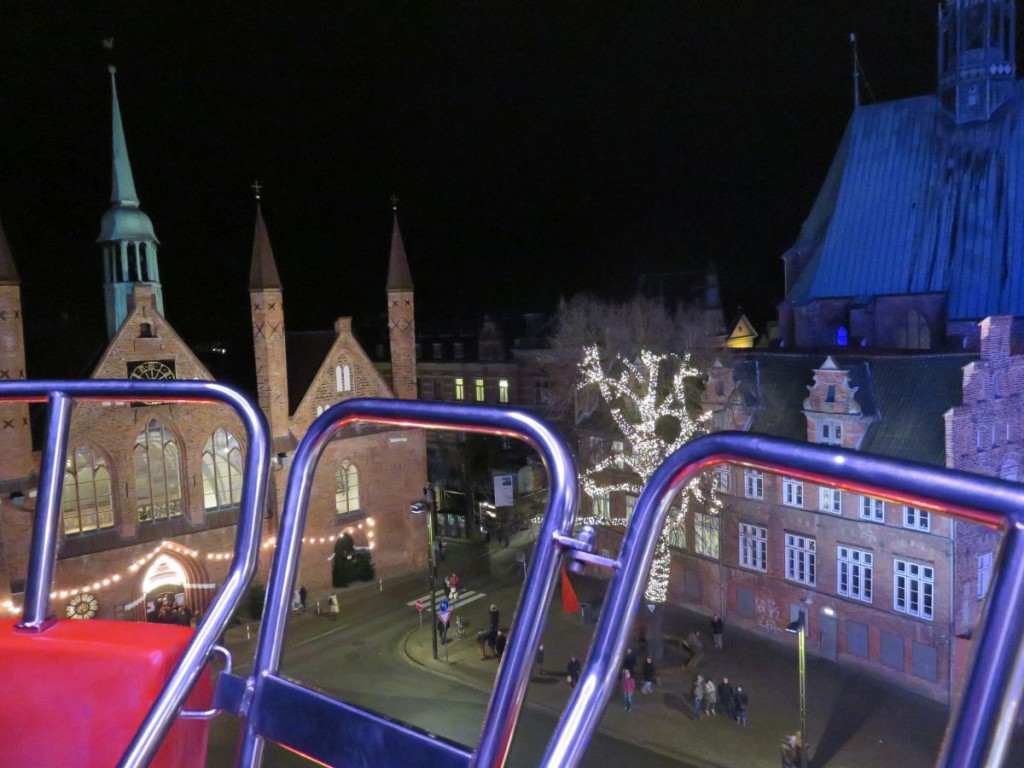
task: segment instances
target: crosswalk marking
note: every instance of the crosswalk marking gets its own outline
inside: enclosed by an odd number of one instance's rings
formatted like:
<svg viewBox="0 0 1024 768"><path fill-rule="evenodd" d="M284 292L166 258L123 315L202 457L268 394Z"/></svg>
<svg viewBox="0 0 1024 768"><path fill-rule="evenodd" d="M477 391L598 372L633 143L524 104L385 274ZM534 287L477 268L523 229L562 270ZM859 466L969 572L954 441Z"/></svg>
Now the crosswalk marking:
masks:
<svg viewBox="0 0 1024 768"><path fill-rule="evenodd" d="M459 593L458 598L454 600L449 600L449 610L455 610L485 597L485 593L469 590ZM424 610L429 612L430 593L427 593L406 603L409 607L414 607L419 599L423 602ZM445 598L447 593L444 589L435 591L435 601L439 604L441 600Z"/></svg>

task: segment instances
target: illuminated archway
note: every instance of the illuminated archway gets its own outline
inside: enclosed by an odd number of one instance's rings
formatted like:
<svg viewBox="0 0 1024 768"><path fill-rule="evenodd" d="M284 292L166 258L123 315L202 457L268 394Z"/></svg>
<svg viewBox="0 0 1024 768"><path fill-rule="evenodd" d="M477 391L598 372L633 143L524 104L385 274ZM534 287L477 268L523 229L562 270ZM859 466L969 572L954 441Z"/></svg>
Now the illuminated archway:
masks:
<svg viewBox="0 0 1024 768"><path fill-rule="evenodd" d="M158 621L162 605L173 608L179 605L186 607L194 616L205 611L211 600L217 585L210 582L204 567L192 556L166 547L148 566L136 576L135 589L136 598L125 607L125 617L139 621Z"/></svg>

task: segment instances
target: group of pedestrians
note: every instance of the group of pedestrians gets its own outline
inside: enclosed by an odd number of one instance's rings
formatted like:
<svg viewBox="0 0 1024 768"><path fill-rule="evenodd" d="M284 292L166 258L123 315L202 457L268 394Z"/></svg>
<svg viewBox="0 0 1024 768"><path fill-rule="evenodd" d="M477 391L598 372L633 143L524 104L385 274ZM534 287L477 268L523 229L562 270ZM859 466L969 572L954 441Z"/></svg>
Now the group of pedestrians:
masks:
<svg viewBox="0 0 1024 768"><path fill-rule="evenodd" d="M711 678L706 679L698 674L692 686L692 699L693 703L692 716L694 721L723 714L744 727L747 723L747 709L749 701L748 695L742 686L733 687L728 677L723 677L720 683L716 684Z"/></svg>
<svg viewBox="0 0 1024 768"><path fill-rule="evenodd" d="M637 658L632 648L627 648L620 672L620 685L622 689L625 703L625 709L631 712L633 703L633 695L635 691L637 682ZM650 694L657 681L655 666L652 657L648 654L643 663L641 669L642 682L641 693Z"/></svg>

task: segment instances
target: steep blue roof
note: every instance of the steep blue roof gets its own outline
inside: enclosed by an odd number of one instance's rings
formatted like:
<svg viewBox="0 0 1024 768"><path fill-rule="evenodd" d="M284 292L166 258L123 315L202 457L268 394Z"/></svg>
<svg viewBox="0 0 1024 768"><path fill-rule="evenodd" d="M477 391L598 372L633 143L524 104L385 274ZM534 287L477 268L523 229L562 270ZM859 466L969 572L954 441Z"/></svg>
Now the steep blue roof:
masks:
<svg viewBox="0 0 1024 768"><path fill-rule="evenodd" d="M957 125L943 113L933 95L858 108L853 115L818 198L792 251L813 255L787 295L787 302L800 305L817 299L929 293L948 293L947 319L970 320L998 314L1024 316L1024 80L1015 84L1013 97L987 121Z"/></svg>

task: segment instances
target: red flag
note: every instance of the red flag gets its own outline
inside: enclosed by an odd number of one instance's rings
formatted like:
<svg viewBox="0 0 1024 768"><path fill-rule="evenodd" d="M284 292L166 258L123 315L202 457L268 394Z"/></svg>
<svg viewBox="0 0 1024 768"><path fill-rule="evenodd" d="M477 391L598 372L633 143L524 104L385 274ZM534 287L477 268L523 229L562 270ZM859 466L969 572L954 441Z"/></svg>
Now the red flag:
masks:
<svg viewBox="0 0 1024 768"><path fill-rule="evenodd" d="M578 613L580 609L580 605L576 594L569 580L565 566L562 567L562 606L563 612L572 613Z"/></svg>

